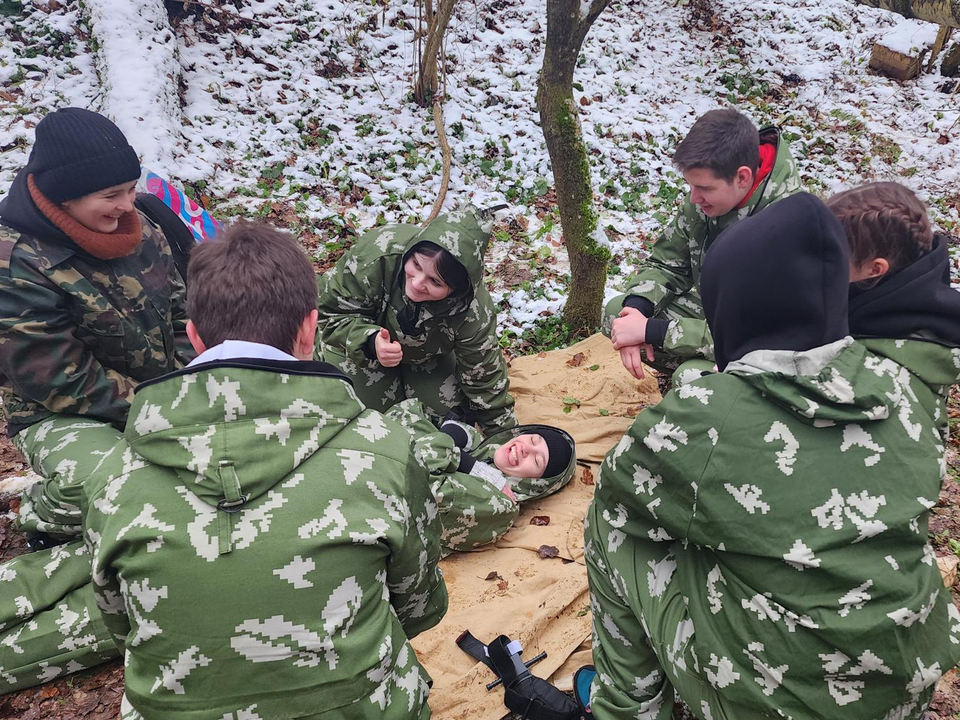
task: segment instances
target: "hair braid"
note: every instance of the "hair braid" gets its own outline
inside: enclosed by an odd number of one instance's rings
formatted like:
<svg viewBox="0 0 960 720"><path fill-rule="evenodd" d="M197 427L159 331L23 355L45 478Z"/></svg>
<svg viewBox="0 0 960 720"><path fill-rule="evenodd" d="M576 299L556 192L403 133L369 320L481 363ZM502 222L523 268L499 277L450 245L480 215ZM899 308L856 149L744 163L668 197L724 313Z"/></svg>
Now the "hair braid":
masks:
<svg viewBox="0 0 960 720"><path fill-rule="evenodd" d="M891 273L915 261L931 249L933 241L933 231L924 205L911 190L895 182L878 182L868 184L837 194L827 200L826 204L843 225L850 245L851 261L858 266L875 258L885 258L890 264Z"/></svg>

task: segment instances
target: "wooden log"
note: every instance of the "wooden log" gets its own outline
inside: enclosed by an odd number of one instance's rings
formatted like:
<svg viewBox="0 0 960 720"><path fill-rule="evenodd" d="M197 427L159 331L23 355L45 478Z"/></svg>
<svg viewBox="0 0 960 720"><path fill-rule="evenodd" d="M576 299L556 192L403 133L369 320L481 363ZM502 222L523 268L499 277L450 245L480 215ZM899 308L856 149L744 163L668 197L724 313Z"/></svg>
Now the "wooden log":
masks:
<svg viewBox="0 0 960 720"><path fill-rule="evenodd" d="M926 52L925 50L914 56L901 53L886 47L875 42L868 66L890 77L901 80L913 79L919 75L922 67L922 60Z"/></svg>

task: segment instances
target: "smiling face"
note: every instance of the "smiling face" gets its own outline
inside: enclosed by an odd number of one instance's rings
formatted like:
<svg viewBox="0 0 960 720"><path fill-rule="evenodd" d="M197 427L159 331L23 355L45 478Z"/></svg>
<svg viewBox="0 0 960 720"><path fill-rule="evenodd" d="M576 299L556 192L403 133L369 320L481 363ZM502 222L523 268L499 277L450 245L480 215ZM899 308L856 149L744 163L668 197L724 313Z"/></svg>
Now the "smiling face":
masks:
<svg viewBox="0 0 960 720"><path fill-rule="evenodd" d="M413 302L429 302L442 300L450 295L451 289L442 279L437 269L437 255L431 257L418 252L411 254L404 264L405 283L404 290L407 297Z"/></svg>
<svg viewBox="0 0 960 720"><path fill-rule="evenodd" d="M523 434L514 438L500 447L494 454L494 465L508 476L520 478L541 478L549 462L549 449L541 434Z"/></svg>
<svg viewBox="0 0 960 720"><path fill-rule="evenodd" d="M121 215L133 211L136 197L136 180L104 189L79 198L62 202L62 207L69 215L90 230L100 233L112 233L117 229Z"/></svg>
<svg viewBox="0 0 960 720"><path fill-rule="evenodd" d="M753 174L748 167L740 167L734 179L729 181L722 178L709 168L691 168L682 173L690 189L690 200L708 217L719 217L728 213L741 203L752 186Z"/></svg>

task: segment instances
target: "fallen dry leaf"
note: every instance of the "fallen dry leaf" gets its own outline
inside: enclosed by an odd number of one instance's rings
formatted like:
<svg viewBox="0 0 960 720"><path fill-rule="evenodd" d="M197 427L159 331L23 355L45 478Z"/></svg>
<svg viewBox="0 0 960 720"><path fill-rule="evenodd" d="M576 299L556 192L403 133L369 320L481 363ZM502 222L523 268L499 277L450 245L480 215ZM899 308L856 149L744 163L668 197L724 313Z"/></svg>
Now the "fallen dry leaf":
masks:
<svg viewBox="0 0 960 720"><path fill-rule="evenodd" d="M502 579L498 572L496 571L492 571L484 578L487 582L488 581L494 580L500 578Z"/></svg>
<svg viewBox="0 0 960 720"><path fill-rule="evenodd" d="M960 565L960 559L955 555L948 555L950 556L937 557L937 563L945 586L949 588L953 586L956 582L958 573L958 565Z"/></svg>
<svg viewBox="0 0 960 720"><path fill-rule="evenodd" d="M566 364L571 367L578 367L583 364L586 359L585 353L578 352L568 359Z"/></svg>
<svg viewBox="0 0 960 720"><path fill-rule="evenodd" d="M538 548L537 553L541 559L554 558L559 556L559 552L558 548L554 546L543 545Z"/></svg>
<svg viewBox="0 0 960 720"><path fill-rule="evenodd" d="M594 476L592 470L588 467L582 467L581 482L586 485L594 485L595 481Z"/></svg>
<svg viewBox="0 0 960 720"><path fill-rule="evenodd" d="M550 524L550 516L535 516L530 520L530 525L539 526L546 526Z"/></svg>

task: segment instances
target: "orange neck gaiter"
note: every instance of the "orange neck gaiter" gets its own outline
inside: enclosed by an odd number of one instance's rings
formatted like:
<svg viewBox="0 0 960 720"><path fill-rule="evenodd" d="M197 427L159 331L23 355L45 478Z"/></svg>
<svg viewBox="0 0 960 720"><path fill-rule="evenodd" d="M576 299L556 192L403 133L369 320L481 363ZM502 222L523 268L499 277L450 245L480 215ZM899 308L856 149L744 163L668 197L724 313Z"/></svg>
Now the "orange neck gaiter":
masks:
<svg viewBox="0 0 960 720"><path fill-rule="evenodd" d="M29 174L27 179L28 187L32 199L40 211L56 226L81 248L94 257L103 260L111 260L129 255L138 247L142 239L142 231L140 218L136 210L126 213L120 217L117 229L111 233L101 233L91 230L76 220L59 206L46 198L35 184L33 175Z"/></svg>

